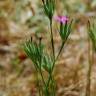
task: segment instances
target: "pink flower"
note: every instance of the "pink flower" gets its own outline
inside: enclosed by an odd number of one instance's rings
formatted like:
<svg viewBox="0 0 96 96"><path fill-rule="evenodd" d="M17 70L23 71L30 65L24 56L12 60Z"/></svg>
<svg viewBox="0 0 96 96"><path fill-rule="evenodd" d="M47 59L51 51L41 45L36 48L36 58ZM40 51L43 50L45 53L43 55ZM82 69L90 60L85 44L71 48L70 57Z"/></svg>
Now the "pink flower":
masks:
<svg viewBox="0 0 96 96"><path fill-rule="evenodd" d="M64 16L56 16L55 19L57 21L64 24L67 22L68 22L69 18L68 20L68 17Z"/></svg>

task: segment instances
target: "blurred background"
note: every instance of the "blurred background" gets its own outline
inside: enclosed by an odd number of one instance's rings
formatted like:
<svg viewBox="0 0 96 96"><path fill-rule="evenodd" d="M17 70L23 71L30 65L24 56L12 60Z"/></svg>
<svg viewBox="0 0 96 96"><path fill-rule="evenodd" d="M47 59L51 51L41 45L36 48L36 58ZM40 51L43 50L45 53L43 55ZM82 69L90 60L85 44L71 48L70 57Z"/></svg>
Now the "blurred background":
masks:
<svg viewBox="0 0 96 96"><path fill-rule="evenodd" d="M49 22L47 17L45 16L41 0L0 0L0 96L36 96L37 93L34 75L35 70L33 65L30 59L28 59L24 52L22 48L22 43L24 43L31 35L35 40L38 36L42 36L43 40L47 44L49 49L50 49L50 37L48 33L49 29ZM74 19L74 23L72 32L60 57L59 60L56 65L54 73L55 79L57 83L57 96L83 96L85 95L86 75L87 75L86 71L88 67L88 38L87 34L88 30L87 25L88 19L93 18L95 18L96 14L96 0L56 0L56 10L54 15L66 15L70 17L72 19ZM92 96L96 96L96 67L95 63L93 64L92 71L91 78L92 76L91 92ZM56 24L55 20L53 24L54 36L55 34L54 41L56 46L57 46L55 51L57 51L60 46L60 36L59 38L58 33L56 30ZM96 57L95 55L94 58L94 62L95 62Z"/></svg>

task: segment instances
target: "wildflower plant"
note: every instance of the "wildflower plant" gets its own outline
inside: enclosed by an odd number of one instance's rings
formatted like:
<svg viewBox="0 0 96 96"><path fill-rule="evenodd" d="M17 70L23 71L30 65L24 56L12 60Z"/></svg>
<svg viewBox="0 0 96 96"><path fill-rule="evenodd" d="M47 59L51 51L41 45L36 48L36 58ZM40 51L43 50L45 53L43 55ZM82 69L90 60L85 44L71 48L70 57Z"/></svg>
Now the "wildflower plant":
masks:
<svg viewBox="0 0 96 96"><path fill-rule="evenodd" d="M53 17L55 9L55 0L42 0L42 4L43 4L44 11L49 20L50 24L50 43L51 41L52 54L49 54L49 53L45 51L45 48L42 42L43 42L41 37L40 39L39 37L38 43L33 41L32 38L24 43L24 50L27 55L32 61L35 67L37 74L38 88L39 96L56 96L56 84L53 73L56 62L58 59L59 55L60 55L65 44L71 32L72 21L70 21L68 17L64 16L58 16L54 19L59 22L60 25L59 30L59 36L60 34L62 44L58 52L56 52L55 51L55 46L53 36L54 36L53 31L52 23L53 21ZM45 79L44 71L48 72L47 79ZM38 76L38 74L41 77L40 79ZM57 55L55 54L57 53Z"/></svg>

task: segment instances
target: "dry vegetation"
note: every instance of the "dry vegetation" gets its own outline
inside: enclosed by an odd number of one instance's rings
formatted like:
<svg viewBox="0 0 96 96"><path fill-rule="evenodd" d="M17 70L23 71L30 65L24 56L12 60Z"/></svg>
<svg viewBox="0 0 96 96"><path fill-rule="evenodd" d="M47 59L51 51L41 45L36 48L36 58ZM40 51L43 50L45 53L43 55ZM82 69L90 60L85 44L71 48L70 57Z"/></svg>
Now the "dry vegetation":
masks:
<svg viewBox="0 0 96 96"><path fill-rule="evenodd" d="M42 10L42 3L38 0L0 0L0 96L38 96L36 95L37 91L36 88L35 79L36 79L34 75L35 71L31 61L28 59L23 51L21 46L23 42L31 36L35 36L34 37L35 40L37 36L41 35L43 38L45 42L43 42L49 46L49 39L46 39L47 37L50 38L47 32L48 30L48 21ZM67 15L76 20L73 27L73 31L66 45L63 53L65 53L60 56L59 60L56 65L55 69L54 74L57 84L57 92L58 92L57 96L85 96L87 75L88 63L88 46L87 25L87 20L92 17L96 17L96 0L57 0L57 8L56 6L57 12L55 12L55 14L59 14L63 13L63 15ZM92 68L93 68L91 76L92 81L91 86L91 96L96 96L96 64L95 66L96 60L96 56L94 56L94 64ZM60 37L59 39L58 34L56 31L56 24L54 24L54 31L55 35L56 35L54 39L55 43L58 47L56 50L58 50L60 44Z"/></svg>

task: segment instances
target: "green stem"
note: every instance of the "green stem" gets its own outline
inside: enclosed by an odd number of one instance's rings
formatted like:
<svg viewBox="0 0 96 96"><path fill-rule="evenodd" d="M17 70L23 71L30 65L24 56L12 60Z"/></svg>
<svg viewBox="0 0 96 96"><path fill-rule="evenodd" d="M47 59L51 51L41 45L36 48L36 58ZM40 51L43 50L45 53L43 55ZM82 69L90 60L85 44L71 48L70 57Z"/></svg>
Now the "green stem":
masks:
<svg viewBox="0 0 96 96"><path fill-rule="evenodd" d="M40 76L41 74L42 81L44 85L45 90L46 88L45 92L45 96L49 96L48 93L48 88L44 79L43 74L41 70L39 70ZM43 90L43 92L44 92L44 91Z"/></svg>
<svg viewBox="0 0 96 96"><path fill-rule="evenodd" d="M55 60L55 53L54 42L53 38L52 25L52 20L50 20L50 24L51 34L51 42L53 55L53 60Z"/></svg>
<svg viewBox="0 0 96 96"><path fill-rule="evenodd" d="M55 96L56 92L55 87L56 89L55 85L56 87L54 77L51 76L51 82L52 92L52 96Z"/></svg>
<svg viewBox="0 0 96 96"><path fill-rule="evenodd" d="M44 81L43 72L42 74L41 70L39 70L42 80L44 85L46 86L45 79Z"/></svg>
<svg viewBox="0 0 96 96"><path fill-rule="evenodd" d="M51 73L49 74L49 78L47 83L47 88L49 88L49 86L51 86L52 89L51 92L53 95L52 96L55 96L56 91L55 91L55 83L54 84L55 80L53 79L53 77ZM50 85L51 84L51 85Z"/></svg>
<svg viewBox="0 0 96 96"><path fill-rule="evenodd" d="M36 72L37 73L36 76L38 88L39 94L39 96L42 96L41 92L41 88L39 84L39 82L38 73Z"/></svg>
<svg viewBox="0 0 96 96"><path fill-rule="evenodd" d="M65 41L63 41L59 51L57 57L56 55L56 59L55 59L52 67L52 71L53 71L55 64L59 57L61 53L63 48L64 48Z"/></svg>
<svg viewBox="0 0 96 96"><path fill-rule="evenodd" d="M53 65L51 71L49 75L49 80L48 78L47 87L49 85L51 78L54 67L57 60L64 46L64 41L61 46L57 56L54 62L53 61Z"/></svg>
<svg viewBox="0 0 96 96"><path fill-rule="evenodd" d="M51 34L51 42L53 55L53 63L51 71L49 75L48 81L47 84L47 88L50 84L50 81L52 81L52 75L55 64L62 50L64 46L64 42L65 43L64 41L61 46L58 54L55 60L55 53L54 42L53 38L52 25L52 20L50 20L50 24ZM55 96L55 95L54 94L54 96Z"/></svg>
<svg viewBox="0 0 96 96"><path fill-rule="evenodd" d="M55 62L56 62L61 53L62 49L63 49L64 45L65 42L63 41L59 51L57 56L55 60Z"/></svg>

